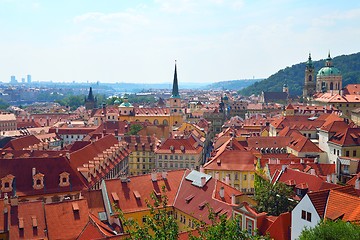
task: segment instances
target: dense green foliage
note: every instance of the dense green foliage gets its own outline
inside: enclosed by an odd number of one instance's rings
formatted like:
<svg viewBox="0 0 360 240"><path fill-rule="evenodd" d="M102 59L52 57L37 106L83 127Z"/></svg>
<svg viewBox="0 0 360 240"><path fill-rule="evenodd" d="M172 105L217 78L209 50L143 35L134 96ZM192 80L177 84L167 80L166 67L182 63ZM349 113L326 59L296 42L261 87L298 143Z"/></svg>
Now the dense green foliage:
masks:
<svg viewBox="0 0 360 240"><path fill-rule="evenodd" d="M255 83L256 82L263 80L261 79L250 79L246 80L233 80L217 82L206 86L205 89L224 90L237 90L245 88Z"/></svg>
<svg viewBox="0 0 360 240"><path fill-rule="evenodd" d="M151 240L165 240L169 239L174 240L178 239L179 229L176 220L173 215L171 209L167 206L168 200L165 187L163 185L161 197L159 199L153 192L150 196L153 202L153 204L146 200L146 203L150 213L150 215L145 216L142 225L132 219L127 219L122 211L114 205L115 210L122 224L125 234L127 234L127 239L138 240L138 239ZM269 236L254 236L250 235L245 231L240 230L239 225L239 221L237 218L228 220L225 215L217 216L211 208L207 205L209 212L208 218L211 220L211 224L206 226L204 222L195 222L196 229L187 233L190 240L216 240L220 239L227 240L237 240L241 239L254 240L269 240Z"/></svg>
<svg viewBox="0 0 360 240"><path fill-rule="evenodd" d="M334 221L327 220L319 223L316 227L312 228L307 228L303 230L298 240L356 240L360 239L360 226L339 220L334 222Z"/></svg>
<svg viewBox="0 0 360 240"><path fill-rule="evenodd" d="M289 92L291 96L298 96L302 95L302 91L304 83L305 71L305 63L303 62L281 70L262 81L256 82L252 85L246 88L239 91L239 94L246 95L259 94L263 91L273 92L277 92L281 91L285 82L289 88ZM360 83L360 52L355 54L338 56L333 59L333 65L341 71L343 79L343 86L354 83ZM315 70L316 72L325 65L325 60L321 60L317 61L314 61ZM304 58L306 62L307 58Z"/></svg>
<svg viewBox="0 0 360 240"><path fill-rule="evenodd" d="M130 128L129 132L126 133L126 135L137 135L139 131L143 128L141 124L133 124L129 126L131 127Z"/></svg>
<svg viewBox="0 0 360 240"><path fill-rule="evenodd" d="M58 100L54 101L56 102L63 106L69 106L71 110L74 110L78 108L79 106L84 105L84 95L70 95Z"/></svg>
<svg viewBox="0 0 360 240"><path fill-rule="evenodd" d="M7 109L9 106L9 104L7 102L0 98L0 109L3 110Z"/></svg>
<svg viewBox="0 0 360 240"><path fill-rule="evenodd" d="M287 212L292 210L296 204L295 201L290 200L294 194L293 190L281 182L277 182L276 184L272 184L268 181L258 175L255 175L255 183L254 181L255 188L255 195L254 197L258 204L255 209L259 212L266 212L270 215L278 216L282 213Z"/></svg>

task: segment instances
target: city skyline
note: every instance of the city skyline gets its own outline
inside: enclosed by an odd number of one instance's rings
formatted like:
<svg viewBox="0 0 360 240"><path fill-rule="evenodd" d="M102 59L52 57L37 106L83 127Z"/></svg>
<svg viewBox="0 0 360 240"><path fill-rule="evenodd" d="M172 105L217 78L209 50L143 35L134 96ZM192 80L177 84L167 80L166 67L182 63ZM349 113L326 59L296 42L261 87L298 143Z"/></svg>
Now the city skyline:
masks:
<svg viewBox="0 0 360 240"><path fill-rule="evenodd" d="M180 82L213 82L236 79L265 78L287 66L305 61L310 51L314 60L325 59L329 50L332 57L344 54L351 54L359 51L357 44L360 38L360 30L357 25L360 20L360 2L354 1L339 2L317 1L288 1L284 0L262 1L210 0L206 1L170 0L140 1L100 1L63 1L59 2L14 0L0 0L0 67L0 81L8 82L13 74L18 80L30 73L36 81L75 82L97 82L167 83L172 81L174 60L177 64Z"/></svg>

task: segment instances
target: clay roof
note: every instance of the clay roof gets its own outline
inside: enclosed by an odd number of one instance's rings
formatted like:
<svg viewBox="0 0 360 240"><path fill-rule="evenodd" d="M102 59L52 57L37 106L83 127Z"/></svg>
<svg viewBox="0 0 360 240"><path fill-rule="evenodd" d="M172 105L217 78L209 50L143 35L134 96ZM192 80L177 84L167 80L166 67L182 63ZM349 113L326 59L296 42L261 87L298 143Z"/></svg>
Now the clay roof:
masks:
<svg viewBox="0 0 360 240"><path fill-rule="evenodd" d="M329 140L330 143L342 146L356 146L360 145L360 128L345 128L347 129L342 129L336 132Z"/></svg>
<svg viewBox="0 0 360 240"><path fill-rule="evenodd" d="M66 192L80 191L86 187L82 179L78 172L73 170L65 157L42 157L36 158L32 157L24 158L6 158L0 159L0 179L10 174L15 176L16 184L14 187L16 188L16 195L20 196L28 196ZM34 167L35 171L44 175L44 183L45 187L43 189L35 190L32 185L33 180L32 173ZM59 187L60 174L64 172L70 173L70 186Z"/></svg>
<svg viewBox="0 0 360 240"><path fill-rule="evenodd" d="M342 219L343 221L358 222L360 221L360 198L358 197L337 191L330 191L327 205L325 213L325 217L331 219L331 220L335 220L338 218Z"/></svg>
<svg viewBox="0 0 360 240"><path fill-rule="evenodd" d="M323 152L319 147L308 138L302 135L297 133L293 133L292 135L291 133L292 140L289 145L289 149L290 148L298 152L309 152L313 153L316 152Z"/></svg>
<svg viewBox="0 0 360 240"><path fill-rule="evenodd" d="M228 219L232 214L232 210L231 197L233 193L236 196L241 195L241 192L224 183L213 178L207 181L205 186L203 187L194 186L191 181L184 179L181 184L178 194L175 201L174 207L181 211L193 216L199 220L202 220L208 224L212 223L208 218L209 213L207 207L204 205L207 204L216 212L220 215L226 214ZM224 189L224 198L219 197L219 191L222 186ZM187 200L189 196L192 196L191 200ZM186 172L189 173L189 170Z"/></svg>
<svg viewBox="0 0 360 240"><path fill-rule="evenodd" d="M330 190L323 190L321 191L317 191L311 192L307 194L315 208L320 217L321 218L325 217L324 216L325 211L328 197L329 191Z"/></svg>
<svg viewBox="0 0 360 240"><path fill-rule="evenodd" d="M72 134L77 135L81 134L85 135L90 133L97 129L99 127L95 126L97 127L61 127L57 128L53 127L49 129L49 133L56 133L62 135L70 135Z"/></svg>
<svg viewBox="0 0 360 240"><path fill-rule="evenodd" d="M226 150L221 153L222 154L217 155L204 165L204 169L211 170L218 170L225 171L223 170L234 171L255 171L254 160L255 162L255 157L251 152L242 150Z"/></svg>
<svg viewBox="0 0 360 240"><path fill-rule="evenodd" d="M110 207L115 204L125 213L133 212L138 211L144 211L148 209L146 202L146 199L152 202L150 195L154 193L159 195L163 194L162 191L162 187L165 186L166 194L168 198L168 205L173 206L179 187L185 176L186 170L167 171L167 175L166 179L162 178L162 173L157 173L157 181L152 181L150 174L143 175L139 176L134 176L130 177L130 181L126 182L122 182L119 179L105 180L106 187L108 199L109 199Z"/></svg>
<svg viewBox="0 0 360 240"><path fill-rule="evenodd" d="M331 122L326 122L321 126L320 130L327 132L332 132L341 131L346 129L350 127L349 126L346 122L342 121L329 121Z"/></svg>
<svg viewBox="0 0 360 240"><path fill-rule="evenodd" d="M155 147L158 140L158 139L153 136L127 135L122 138L122 141L126 142L128 144L128 148L132 151L151 151L156 148Z"/></svg>
<svg viewBox="0 0 360 240"><path fill-rule="evenodd" d="M293 163L290 161L295 161L291 159L287 160L289 161L280 161L279 164L267 164L269 171L271 177L276 171L276 170L280 171L281 170L283 165L285 164L288 168L301 171L303 172L310 173L312 168L315 170L315 174L319 176L326 176L335 173L335 164L328 164L320 163L308 162L304 161L304 163L300 163L299 161Z"/></svg>
<svg viewBox="0 0 360 240"><path fill-rule="evenodd" d="M189 137L185 138L169 138L160 146L155 150L155 153L160 154L181 154L185 153L190 154L198 154L202 152L203 148L195 139L191 134ZM183 145L184 149L182 151L182 147ZM173 150L170 149L172 148Z"/></svg>
<svg viewBox="0 0 360 240"><path fill-rule="evenodd" d="M82 196L87 200L89 212L97 217L99 217L99 215L97 215L101 212L105 212L105 208L102 195L101 190L93 190L89 191L82 191Z"/></svg>
<svg viewBox="0 0 360 240"><path fill-rule="evenodd" d="M348 84L344 89L344 91L343 89L345 95L349 94L356 95L360 95L360 85L358 84Z"/></svg>
<svg viewBox="0 0 360 240"><path fill-rule="evenodd" d="M282 240L290 239L291 216L291 215L290 211L279 215L270 226L266 230L264 236L267 232L270 236L270 238L275 239L284 239Z"/></svg>
<svg viewBox="0 0 360 240"><path fill-rule="evenodd" d="M338 187L338 185L336 184L326 182L324 179L318 176L296 170L286 168L286 170L284 171L276 171L272 180L273 183L277 181L280 182L286 183L287 182L292 182L296 184L296 188L304 189L308 189L309 192L314 191L322 190L325 189L329 189Z"/></svg>
<svg viewBox="0 0 360 240"><path fill-rule="evenodd" d="M283 116L277 119L273 120L270 124L273 126L277 129L282 129L288 126L292 129L305 130L316 130L316 128L320 127L324 122L325 121L318 118L309 118L309 116L305 115L297 115L295 116ZM330 114L326 114L324 113L319 115L324 115L324 114L328 116Z"/></svg>
<svg viewBox="0 0 360 240"><path fill-rule="evenodd" d="M134 110L135 116L170 116L170 112L171 112L169 108L135 108Z"/></svg>
<svg viewBox="0 0 360 240"><path fill-rule="evenodd" d="M291 139L292 138L284 136L268 137L264 137L261 136L257 137L251 137L247 138L248 146L248 147L255 148L283 148L287 146L290 143Z"/></svg>
<svg viewBox="0 0 360 240"><path fill-rule="evenodd" d="M92 214L90 212L89 216L89 220L90 220L77 239L78 240L98 239L108 239L111 237L115 237L116 235L112 229L107 225L102 222L96 217Z"/></svg>
<svg viewBox="0 0 360 240"><path fill-rule="evenodd" d="M29 135L27 136L21 137L14 139L10 140L4 147L4 149L20 150L27 149L31 146L33 146L36 144L42 143L41 142L38 138L33 135Z"/></svg>
<svg viewBox="0 0 360 240"><path fill-rule="evenodd" d="M286 108L286 110L290 110L295 108L291 105L293 104L288 104Z"/></svg>
<svg viewBox="0 0 360 240"><path fill-rule="evenodd" d="M33 202L23 202L25 203L20 202L17 206L12 206L11 209L10 220L9 225L10 239L46 239L47 236L44 230L47 228L45 218L43 206L45 204L41 201L37 201Z"/></svg>
<svg viewBox="0 0 360 240"><path fill-rule="evenodd" d="M76 239L80 234L86 226L89 220L89 213L86 199L79 199L81 200L68 201L57 203L51 203L45 205L45 212L47 225L48 235L49 239Z"/></svg>

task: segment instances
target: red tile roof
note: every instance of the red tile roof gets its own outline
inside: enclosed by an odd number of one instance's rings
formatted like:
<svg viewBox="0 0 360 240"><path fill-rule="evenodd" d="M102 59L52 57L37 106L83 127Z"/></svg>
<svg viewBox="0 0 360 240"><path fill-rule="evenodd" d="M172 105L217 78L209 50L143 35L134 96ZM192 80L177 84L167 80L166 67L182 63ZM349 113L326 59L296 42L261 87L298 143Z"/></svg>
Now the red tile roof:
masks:
<svg viewBox="0 0 360 240"><path fill-rule="evenodd" d="M159 154L181 154L185 153L192 154L198 154L202 152L203 148L203 147L199 145L199 144L191 134L188 138L169 138L160 146L155 150L155 153ZM184 150L181 149L182 145L184 148ZM173 150L170 149L173 148Z"/></svg>
<svg viewBox="0 0 360 240"><path fill-rule="evenodd" d="M247 138L248 146L248 147L255 148L286 148L286 146L290 143L291 139L292 138L288 137L284 136L285 137L279 136L275 136L277 137L251 137Z"/></svg>
<svg viewBox="0 0 360 240"><path fill-rule="evenodd" d="M86 199L80 199L82 200L68 201L57 203L45 204L45 212L47 225L48 235L49 239L76 239L87 225L89 220L89 213ZM73 204L77 204L79 210L74 210Z"/></svg>
<svg viewBox="0 0 360 240"><path fill-rule="evenodd" d="M15 139L10 140L4 147L3 149L7 149L18 150L28 149L36 144L42 143L41 142L41 141L33 135L29 135L29 136L20 137Z"/></svg>
<svg viewBox="0 0 360 240"><path fill-rule="evenodd" d="M295 133L291 134L292 139L288 147L298 152L302 152L315 153L313 152L319 153L323 152L319 147L308 138L298 133L294 132Z"/></svg>
<svg viewBox="0 0 360 240"><path fill-rule="evenodd" d="M204 169L209 170L218 170L225 171L223 170L234 171L255 171L255 167L254 162L256 158L255 157L251 152L242 150L226 150L221 153L222 154L217 155L204 165Z"/></svg>
<svg viewBox="0 0 360 240"><path fill-rule="evenodd" d="M343 221L358 222L360 221L360 198L358 197L337 191L330 191L328 199L327 208L326 206L325 216L326 218L330 218L331 220L335 220L340 217Z"/></svg>
<svg viewBox="0 0 360 240"><path fill-rule="evenodd" d="M44 239L47 237L45 232L46 224L43 206L44 205L42 201L37 201L33 202L29 202L23 203L20 202L18 206L11 206L10 227L9 231L10 233L10 239ZM22 225L21 228L18 226Z"/></svg>
<svg viewBox="0 0 360 240"><path fill-rule="evenodd" d="M31 157L26 158L0 159L0 179L10 174L14 176L16 182L14 188L16 188L16 195L21 197L25 196L29 196L67 192L79 191L83 190L86 186L78 172L73 170L65 157L41 157L37 158ZM45 187L43 189L35 190L32 185L32 173L34 167L37 173L44 174L44 183ZM60 174L64 172L70 173L70 181L71 185L66 187L59 187Z"/></svg>
<svg viewBox="0 0 360 240"><path fill-rule="evenodd" d="M348 129L343 129L336 132L329 140L330 143L344 147L345 146L359 146L360 144L360 128L346 128Z"/></svg>
<svg viewBox="0 0 360 240"><path fill-rule="evenodd" d="M148 210L146 199L152 203L150 196L154 192L162 194L162 187L165 186L166 194L168 198L168 205L173 206L179 187L185 176L186 170L167 171L167 175L166 179L161 178L161 173L157 173L157 181L152 181L150 174L143 175L130 177L130 181L126 182L122 182L118 179L109 180L105 180L106 187L107 193L110 203L110 207L115 204L125 213L137 211L143 211ZM115 202L112 195L116 194L119 199L120 200ZM138 192L141 198L135 198L134 191Z"/></svg>
<svg viewBox="0 0 360 240"><path fill-rule="evenodd" d="M270 238L278 240L286 240L290 239L291 216L291 215L290 211L279 215L276 219L268 228L265 233L268 233L270 236Z"/></svg>

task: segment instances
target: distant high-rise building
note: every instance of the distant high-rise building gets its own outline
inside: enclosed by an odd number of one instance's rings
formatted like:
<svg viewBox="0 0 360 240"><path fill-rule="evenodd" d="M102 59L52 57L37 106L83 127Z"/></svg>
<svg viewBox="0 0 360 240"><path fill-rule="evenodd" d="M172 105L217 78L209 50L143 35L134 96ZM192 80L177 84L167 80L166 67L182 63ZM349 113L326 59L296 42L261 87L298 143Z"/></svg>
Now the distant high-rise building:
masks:
<svg viewBox="0 0 360 240"><path fill-rule="evenodd" d="M27 83L31 83L31 75L27 75Z"/></svg>
<svg viewBox="0 0 360 240"><path fill-rule="evenodd" d="M13 83L17 83L16 77L13 75L12 74L10 81L10 83L15 84Z"/></svg>
<svg viewBox="0 0 360 240"><path fill-rule="evenodd" d="M24 83L25 83L25 78L21 78L21 82Z"/></svg>

